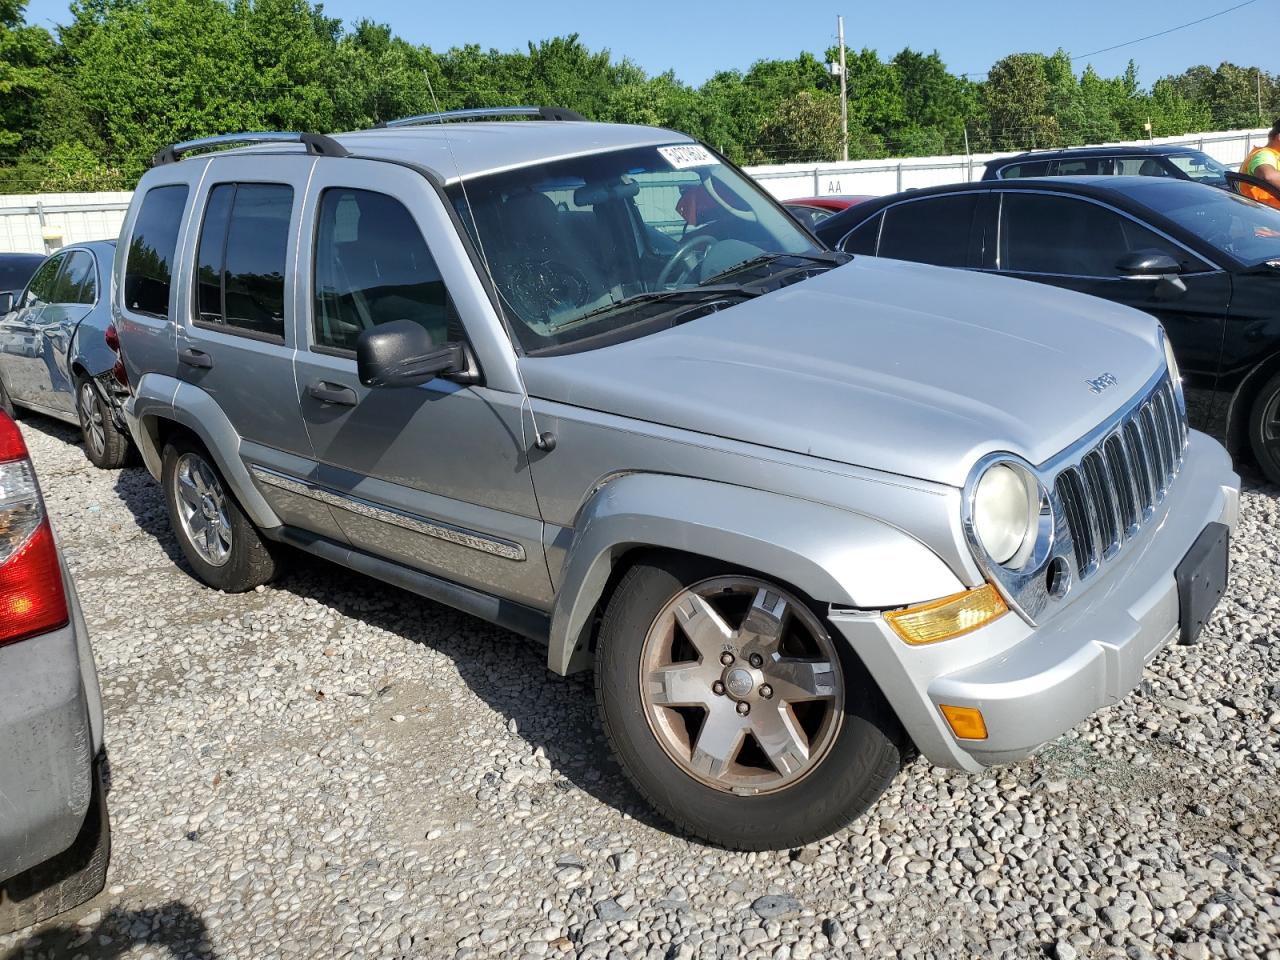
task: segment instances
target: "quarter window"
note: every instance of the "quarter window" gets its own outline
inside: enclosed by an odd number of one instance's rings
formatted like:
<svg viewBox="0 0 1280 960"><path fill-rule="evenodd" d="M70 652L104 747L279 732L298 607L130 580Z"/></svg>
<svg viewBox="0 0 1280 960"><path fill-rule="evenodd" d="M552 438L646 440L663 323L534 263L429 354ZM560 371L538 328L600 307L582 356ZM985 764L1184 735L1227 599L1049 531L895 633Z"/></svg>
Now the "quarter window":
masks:
<svg viewBox="0 0 1280 960"><path fill-rule="evenodd" d="M875 256L883 214L876 214L875 216L861 224L847 235L840 243L840 249L848 253Z"/></svg>
<svg viewBox="0 0 1280 960"><path fill-rule="evenodd" d="M352 352L361 332L387 322L409 318L429 330L436 345L462 338L444 282L422 235L408 210L394 198L377 192L350 188L326 189L320 199L315 259L313 338L316 347Z"/></svg>
<svg viewBox="0 0 1280 960"><path fill-rule="evenodd" d="M197 324L283 340L284 324L285 277L289 229L293 205L293 189L286 184L240 183L214 185L209 194L197 252Z"/></svg>
<svg viewBox="0 0 1280 960"><path fill-rule="evenodd" d="M37 307L47 303L55 302L56 282L60 268L66 257L65 253L50 258L43 262L32 277L24 294L21 306L25 308Z"/></svg>
<svg viewBox="0 0 1280 960"><path fill-rule="evenodd" d="M1047 174L1049 165L1048 161L1032 161L1006 166L1000 170L999 175L1001 179L1012 179L1043 176Z"/></svg>
<svg viewBox="0 0 1280 960"><path fill-rule="evenodd" d="M1113 211L1094 203L1070 197L1008 192L1003 195L1001 212L1000 269L1013 272L1108 278L1121 276L1116 264L1127 254L1142 251L1158 251L1184 263L1187 259L1187 253L1152 231Z"/></svg>
<svg viewBox="0 0 1280 960"><path fill-rule="evenodd" d="M968 263L968 251L971 227L978 198L976 192L908 202L885 210L878 251L878 256L952 267L965 267Z"/></svg>
<svg viewBox="0 0 1280 960"><path fill-rule="evenodd" d="M125 270L123 295L125 307L134 312L164 318L168 317L171 279L179 229L188 193L187 185L177 184L151 188L144 197L134 226Z"/></svg>

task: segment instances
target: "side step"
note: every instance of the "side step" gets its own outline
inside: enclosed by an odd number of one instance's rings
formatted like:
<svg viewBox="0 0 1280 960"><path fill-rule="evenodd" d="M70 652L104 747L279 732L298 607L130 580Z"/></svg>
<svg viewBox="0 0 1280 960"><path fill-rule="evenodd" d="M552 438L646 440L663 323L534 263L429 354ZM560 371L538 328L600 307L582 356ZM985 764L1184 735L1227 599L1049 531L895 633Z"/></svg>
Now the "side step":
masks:
<svg viewBox="0 0 1280 960"><path fill-rule="evenodd" d="M500 598L405 566L294 528L284 527L267 533L273 539L426 598L454 608L544 644L549 642L550 615L518 603Z"/></svg>

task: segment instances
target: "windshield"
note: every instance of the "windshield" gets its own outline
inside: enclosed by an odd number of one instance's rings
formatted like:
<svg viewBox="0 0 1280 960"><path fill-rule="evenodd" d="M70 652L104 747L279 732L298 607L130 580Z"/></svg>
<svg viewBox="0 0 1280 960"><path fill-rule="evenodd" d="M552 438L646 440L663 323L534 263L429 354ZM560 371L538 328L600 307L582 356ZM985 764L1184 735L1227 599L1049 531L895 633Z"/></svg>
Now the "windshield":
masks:
<svg viewBox="0 0 1280 960"><path fill-rule="evenodd" d="M734 268L753 262L740 276L758 279L761 272L795 270L806 256L826 257L826 252L754 184L700 145L686 143L592 154L472 178L449 189L450 198L489 266L512 328L526 351L546 350L638 324L680 304L726 297L724 281L740 279Z"/></svg>
<svg viewBox="0 0 1280 960"><path fill-rule="evenodd" d="M1184 174L1191 179L1202 182L1217 184L1225 184L1226 167L1211 157L1198 151L1191 151L1186 153L1169 155L1168 160Z"/></svg>
<svg viewBox="0 0 1280 960"><path fill-rule="evenodd" d="M1184 189L1161 189L1166 184L1158 184L1151 187L1136 187L1129 191L1133 198L1167 217L1215 247L1225 251L1246 264L1255 265L1280 257L1280 211L1224 190L1188 187L1183 183Z"/></svg>

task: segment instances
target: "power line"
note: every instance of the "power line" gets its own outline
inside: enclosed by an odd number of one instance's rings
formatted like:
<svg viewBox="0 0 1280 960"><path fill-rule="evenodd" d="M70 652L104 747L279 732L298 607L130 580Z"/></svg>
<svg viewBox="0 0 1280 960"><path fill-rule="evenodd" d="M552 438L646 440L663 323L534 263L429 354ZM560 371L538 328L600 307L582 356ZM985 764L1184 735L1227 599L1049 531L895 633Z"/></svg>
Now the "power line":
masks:
<svg viewBox="0 0 1280 960"><path fill-rule="evenodd" d="M1076 55L1068 58L1073 62L1120 49L1153 39L1161 37L1220 17L1256 3L1258 0L1245 0L1230 7L1188 22L1177 25L1152 34L1119 43L1083 54ZM967 78L987 75L990 71L973 71L958 75L963 78Z"/></svg>
<svg viewBox="0 0 1280 960"><path fill-rule="evenodd" d="M1071 57L1072 62L1112 51L1160 37L1194 26L1225 15L1256 3L1258 0L1246 0L1233 6L1189 22L1185 23L1142 37L1117 44L1084 54Z"/></svg>

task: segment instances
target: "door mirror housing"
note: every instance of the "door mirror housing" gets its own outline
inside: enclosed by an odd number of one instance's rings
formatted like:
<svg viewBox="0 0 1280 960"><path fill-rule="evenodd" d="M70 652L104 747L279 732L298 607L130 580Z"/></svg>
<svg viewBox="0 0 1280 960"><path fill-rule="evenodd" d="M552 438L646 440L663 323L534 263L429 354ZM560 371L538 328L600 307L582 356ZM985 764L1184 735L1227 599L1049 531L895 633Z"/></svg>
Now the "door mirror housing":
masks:
<svg viewBox="0 0 1280 960"><path fill-rule="evenodd" d="M0 292L0 315L6 314L10 312L14 309L15 301L13 291Z"/></svg>
<svg viewBox="0 0 1280 960"><path fill-rule="evenodd" d="M356 341L357 372L360 382L367 387L409 387L421 385L440 375L464 370L466 363L462 343L452 342L437 346L426 329L412 320L401 319L363 331Z"/></svg>
<svg viewBox="0 0 1280 960"><path fill-rule="evenodd" d="M1135 279L1151 279L1167 276L1175 276L1181 273L1181 265L1177 260L1165 253L1153 250L1134 251L1121 257L1116 265L1118 271L1125 277Z"/></svg>

